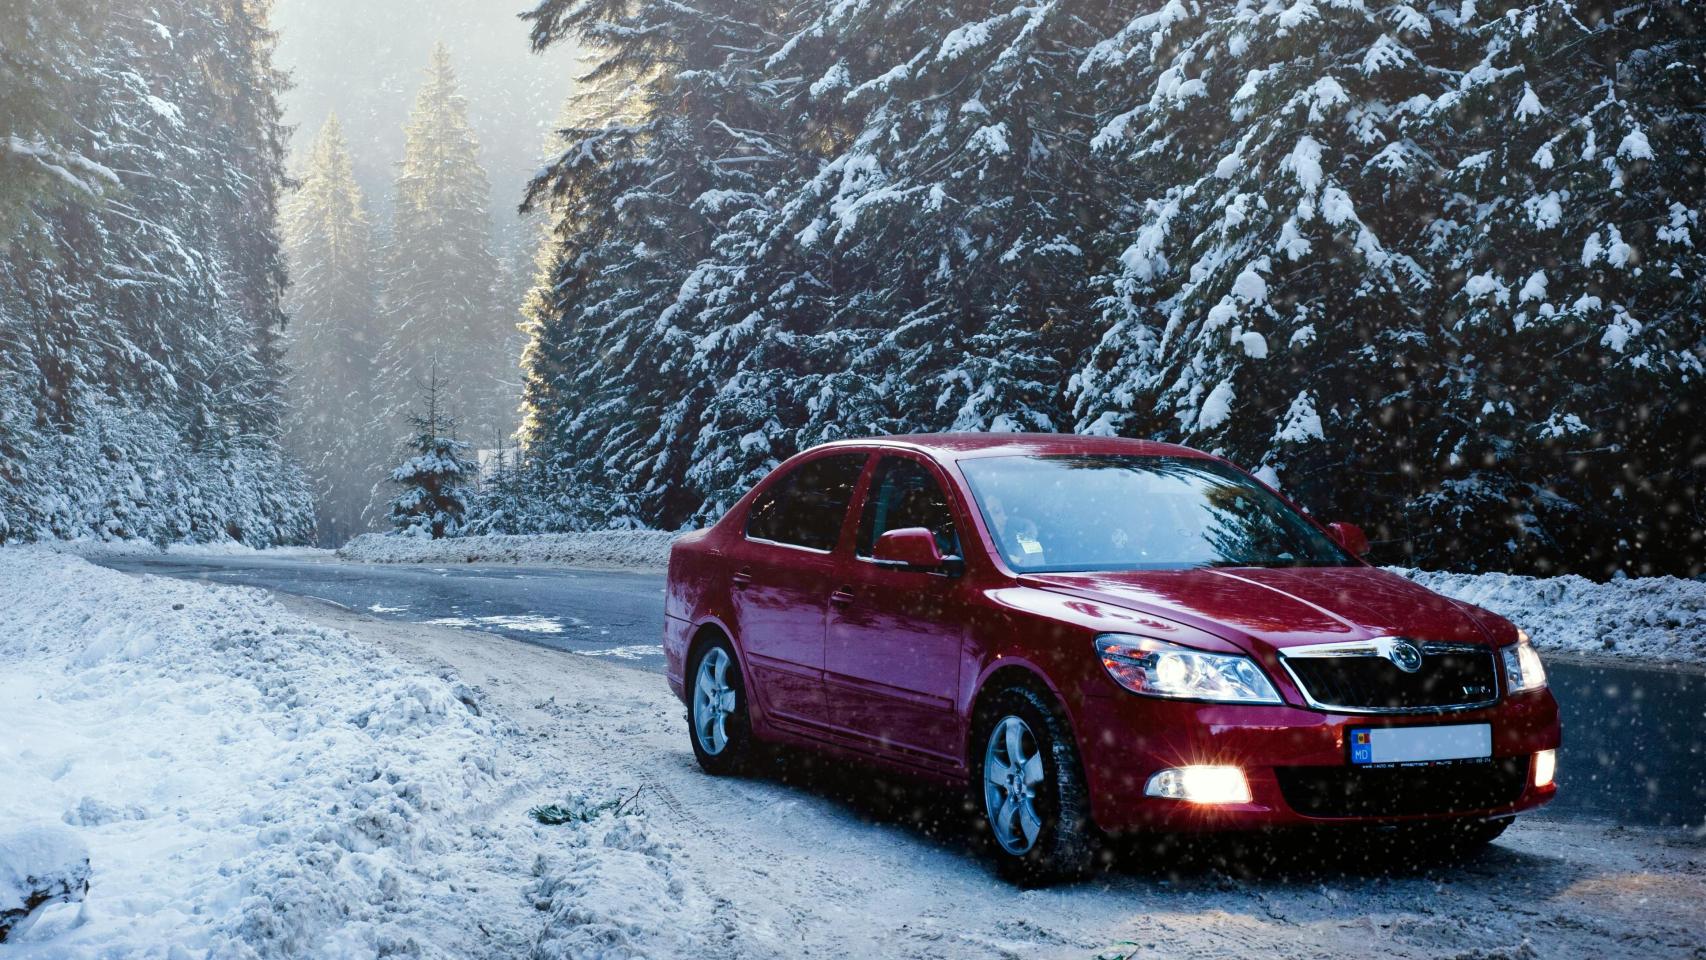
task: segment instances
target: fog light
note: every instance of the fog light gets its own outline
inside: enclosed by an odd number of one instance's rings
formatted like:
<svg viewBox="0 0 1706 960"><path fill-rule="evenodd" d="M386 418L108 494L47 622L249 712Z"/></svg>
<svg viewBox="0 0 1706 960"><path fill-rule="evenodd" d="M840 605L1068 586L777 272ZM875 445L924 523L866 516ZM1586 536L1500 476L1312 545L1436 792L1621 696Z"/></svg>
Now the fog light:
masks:
<svg viewBox="0 0 1706 960"><path fill-rule="evenodd" d="M1246 778L1238 766L1192 765L1161 770L1148 779L1144 792L1148 796L1185 800L1190 802L1206 804L1227 804L1250 803L1251 795Z"/></svg>
<svg viewBox="0 0 1706 960"><path fill-rule="evenodd" d="M1544 787L1553 783L1556 769L1556 749L1549 749L1537 752L1534 756L1533 771L1533 782L1535 787Z"/></svg>

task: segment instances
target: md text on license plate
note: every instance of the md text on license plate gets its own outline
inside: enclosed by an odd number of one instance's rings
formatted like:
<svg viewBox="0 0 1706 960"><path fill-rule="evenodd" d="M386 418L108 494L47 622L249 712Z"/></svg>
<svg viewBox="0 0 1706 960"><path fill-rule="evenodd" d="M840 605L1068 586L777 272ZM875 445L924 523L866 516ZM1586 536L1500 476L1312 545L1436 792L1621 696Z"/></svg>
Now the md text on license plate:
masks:
<svg viewBox="0 0 1706 960"><path fill-rule="evenodd" d="M1359 727L1349 729L1350 761L1353 765L1419 764L1487 759L1491 757L1491 724L1472 724L1378 728Z"/></svg>

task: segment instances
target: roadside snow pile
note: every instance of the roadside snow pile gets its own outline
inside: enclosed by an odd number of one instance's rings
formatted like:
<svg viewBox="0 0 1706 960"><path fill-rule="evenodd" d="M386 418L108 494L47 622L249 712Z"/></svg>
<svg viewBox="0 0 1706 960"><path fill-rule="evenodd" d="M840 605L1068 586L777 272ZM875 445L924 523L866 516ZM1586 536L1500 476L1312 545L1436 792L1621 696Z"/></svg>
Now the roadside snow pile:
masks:
<svg viewBox="0 0 1706 960"><path fill-rule="evenodd" d="M81 556L158 556L162 554L174 556L230 556L308 559L333 556L333 551L320 548L300 546L257 548L233 540L204 543L175 543L163 548L143 540L122 540L106 541L90 539L64 541L44 542L42 547Z"/></svg>
<svg viewBox="0 0 1706 960"><path fill-rule="evenodd" d="M53 823L0 831L0 942L5 942L12 933L24 934L40 910L50 904L80 902L88 888L90 869L88 850L81 840L67 828Z"/></svg>
<svg viewBox="0 0 1706 960"><path fill-rule="evenodd" d="M419 667L369 642L295 618L259 590L120 574L46 547L0 548L0 725L0 824L32 826L0 839L0 927L14 925L6 960L211 957L241 960L306 957L358 960L394 955L433 959L533 956L539 960L686 955L721 932L718 904L677 861L674 846L655 837L644 809L650 798L615 773L600 750L547 753L533 735L482 709L486 699L442 666ZM568 797L573 815L552 826L533 820L528 809Z"/></svg>
<svg viewBox="0 0 1706 960"><path fill-rule="evenodd" d="M91 871L84 909L47 908L29 932L14 938L11 956L373 956L377 953L450 954L427 929L434 914L467 923L473 908L453 892L463 880L456 856L485 843L469 833L499 791L502 752L492 724L459 698L458 687L339 634L290 617L259 591L126 576L47 549L0 549L0 595L9 598L0 629L0 713L7 731L0 753L0 823L60 820L88 847Z"/></svg>
<svg viewBox="0 0 1706 960"><path fill-rule="evenodd" d="M1632 578L1599 583L1574 575L1540 578L1497 573L1461 574L1394 568L1390 569L1440 593L1498 612L1526 630L1541 650L1604 654L1608 653L1671 661L1706 662L1706 583L1672 577Z"/></svg>
<svg viewBox="0 0 1706 960"><path fill-rule="evenodd" d="M434 540L393 535L369 534L355 538L338 550L336 555L345 560L379 563L486 563L529 564L660 570L667 567L670 545L682 534L673 532L636 530L613 530L562 534L477 536Z"/></svg>

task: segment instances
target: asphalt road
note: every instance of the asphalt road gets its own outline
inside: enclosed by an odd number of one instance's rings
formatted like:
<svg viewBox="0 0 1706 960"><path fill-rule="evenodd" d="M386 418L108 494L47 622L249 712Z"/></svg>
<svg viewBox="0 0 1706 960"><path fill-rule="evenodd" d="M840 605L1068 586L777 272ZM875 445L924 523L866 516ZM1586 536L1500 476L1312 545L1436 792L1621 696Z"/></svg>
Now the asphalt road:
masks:
<svg viewBox="0 0 1706 960"><path fill-rule="evenodd" d="M320 558L159 556L140 555L91 558L119 570L258 587L325 601L381 618L473 628L580 655L608 658L638 669L662 672L660 639L663 580L661 574L480 565L447 566L360 564ZM1706 836L1706 669L1676 665L1653 666L1552 656L1546 666L1566 727L1559 762L1560 798L1547 809L1556 814L1589 816L1623 823L1692 827Z"/></svg>

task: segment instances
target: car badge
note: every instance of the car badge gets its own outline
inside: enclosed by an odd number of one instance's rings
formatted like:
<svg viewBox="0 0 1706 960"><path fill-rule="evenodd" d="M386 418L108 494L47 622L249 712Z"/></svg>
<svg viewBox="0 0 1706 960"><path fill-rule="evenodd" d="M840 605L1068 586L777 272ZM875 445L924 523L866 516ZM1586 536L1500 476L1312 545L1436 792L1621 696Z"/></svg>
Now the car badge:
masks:
<svg viewBox="0 0 1706 960"><path fill-rule="evenodd" d="M1420 649L1406 640L1396 639L1387 648L1386 655L1392 664L1405 673L1415 673L1419 671L1423 662L1423 655Z"/></svg>

